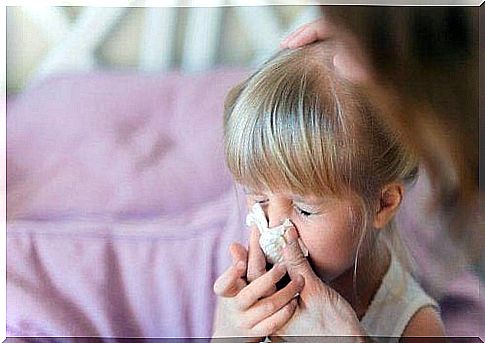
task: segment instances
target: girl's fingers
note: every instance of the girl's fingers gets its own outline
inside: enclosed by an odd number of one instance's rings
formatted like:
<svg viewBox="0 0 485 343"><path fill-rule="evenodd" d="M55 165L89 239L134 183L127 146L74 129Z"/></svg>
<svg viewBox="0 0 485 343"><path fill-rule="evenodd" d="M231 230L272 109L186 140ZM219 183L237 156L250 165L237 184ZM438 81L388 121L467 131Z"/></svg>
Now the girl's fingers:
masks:
<svg viewBox="0 0 485 343"><path fill-rule="evenodd" d="M237 295L247 284L243 279L246 272L246 265L244 261L239 261L234 267L234 265L227 269L216 281L213 288L215 294L219 296L226 297L233 297Z"/></svg>
<svg viewBox="0 0 485 343"><path fill-rule="evenodd" d="M248 260L247 274L247 278L248 282L252 282L258 278L266 272L266 259L264 254L259 244L259 239L260 235L259 231L256 227L252 227L249 245Z"/></svg>
<svg viewBox="0 0 485 343"><path fill-rule="evenodd" d="M260 299L263 295L268 293L275 285L286 273L286 268L282 265L275 265L273 268L241 290L237 297L237 304L240 311L244 311L248 309Z"/></svg>
<svg viewBox="0 0 485 343"><path fill-rule="evenodd" d="M248 253L245 247L238 243L232 243L229 248L232 258L234 267L239 261L243 261L247 263Z"/></svg>
<svg viewBox="0 0 485 343"><path fill-rule="evenodd" d="M298 302L296 297L291 300L277 311L268 317L264 319L251 328L255 335L262 336L267 336L273 334L282 328L290 319L294 313L297 307Z"/></svg>
<svg viewBox="0 0 485 343"><path fill-rule="evenodd" d="M296 279L299 274L305 279L305 283L309 284L312 283L320 283L321 281L318 277L314 272L306 257L304 255L301 249L300 245L298 241L299 236L297 231L296 231L295 227L291 227L285 234L285 236L287 243L283 250L283 256L285 265L292 280Z"/></svg>
<svg viewBox="0 0 485 343"><path fill-rule="evenodd" d="M291 281L287 286L275 293L271 296L261 300L246 312L247 318L251 318L249 324L253 326L260 322L271 315L275 313L287 304L294 298L296 297L298 293L302 291L304 284L304 279L300 276Z"/></svg>

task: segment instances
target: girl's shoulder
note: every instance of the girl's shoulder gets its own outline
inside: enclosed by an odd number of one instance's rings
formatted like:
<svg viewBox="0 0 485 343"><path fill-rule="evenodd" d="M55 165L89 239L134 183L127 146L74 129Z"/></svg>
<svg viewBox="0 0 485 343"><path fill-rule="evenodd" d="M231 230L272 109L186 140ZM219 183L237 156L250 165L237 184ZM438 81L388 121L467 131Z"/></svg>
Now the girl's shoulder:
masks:
<svg viewBox="0 0 485 343"><path fill-rule="evenodd" d="M436 301L427 294L409 272L403 268L396 257L391 254L391 262L382 282L361 322L368 335L376 337L381 336L380 341L385 341L387 337L400 337L403 335L416 335L426 318L434 318L439 320L439 307Z"/></svg>

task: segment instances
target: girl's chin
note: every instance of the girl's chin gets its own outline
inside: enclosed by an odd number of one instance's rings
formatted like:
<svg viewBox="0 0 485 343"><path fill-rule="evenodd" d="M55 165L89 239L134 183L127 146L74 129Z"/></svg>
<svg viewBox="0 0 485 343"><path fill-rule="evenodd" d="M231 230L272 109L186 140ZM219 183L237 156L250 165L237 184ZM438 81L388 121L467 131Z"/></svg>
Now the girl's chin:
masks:
<svg viewBox="0 0 485 343"><path fill-rule="evenodd" d="M322 268L315 267L310 260L310 264L315 273L324 283L329 284L333 282L339 278L344 274L346 273L346 271L329 273L328 270L325 270Z"/></svg>
<svg viewBox="0 0 485 343"><path fill-rule="evenodd" d="M319 278L325 283L328 284L335 280L339 276L325 274L321 273L316 273Z"/></svg>

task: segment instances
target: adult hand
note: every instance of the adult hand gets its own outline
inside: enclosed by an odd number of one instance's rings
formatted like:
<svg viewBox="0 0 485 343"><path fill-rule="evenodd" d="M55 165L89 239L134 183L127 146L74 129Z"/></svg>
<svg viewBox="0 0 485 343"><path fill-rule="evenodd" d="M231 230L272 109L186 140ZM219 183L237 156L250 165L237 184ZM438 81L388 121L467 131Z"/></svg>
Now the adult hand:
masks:
<svg viewBox="0 0 485 343"><path fill-rule="evenodd" d="M285 326L275 333L280 336L355 336L348 338L352 341L363 341L365 333L354 311L348 302L334 290L328 286L315 274L308 261L303 254L298 243L298 234L295 228L291 228L286 234L286 239L288 243L283 251L284 261L291 279L294 280L300 276L304 278L304 286L298 299L298 304L294 314Z"/></svg>
<svg viewBox="0 0 485 343"><path fill-rule="evenodd" d="M281 48L295 49L318 41L333 40L335 43L335 54L333 58L333 64L338 73L350 81L357 83L364 83L372 80L372 71L365 55L358 41L354 36L344 29L336 26L324 18L320 19L302 26L283 40L280 44Z"/></svg>
<svg viewBox="0 0 485 343"><path fill-rule="evenodd" d="M305 24L292 33L281 42L280 45L281 48L285 48L294 49L318 41L322 41L331 38L335 36L335 29L328 21L323 18L321 18L310 23Z"/></svg>

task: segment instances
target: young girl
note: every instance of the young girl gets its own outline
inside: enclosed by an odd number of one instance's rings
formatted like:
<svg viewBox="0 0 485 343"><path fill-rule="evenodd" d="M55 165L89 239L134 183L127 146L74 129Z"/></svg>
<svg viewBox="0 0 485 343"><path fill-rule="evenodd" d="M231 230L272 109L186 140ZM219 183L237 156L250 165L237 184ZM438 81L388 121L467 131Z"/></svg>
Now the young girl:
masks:
<svg viewBox="0 0 485 343"><path fill-rule="evenodd" d="M283 235L282 261L267 269L267 260L259 245L259 231L253 226L248 250L236 243L231 246L234 263L215 283L214 288L219 300L214 327L214 337L241 336L249 337L280 336L353 336L358 342L368 336L380 341L390 337L415 336L442 336L443 330L436 302L425 293L406 270L393 221L407 188L415 178L418 170L416 156L400 143L399 135L385 126L373 107L358 89L339 77L331 68L331 47L323 42L294 50L280 52L243 83L232 90L226 101L224 120L225 149L228 165L236 181L245 188L248 206L252 211L262 207L270 229L290 221L292 227ZM286 275L292 280L281 288L277 283ZM302 246L306 247L308 254L303 253Z"/></svg>

